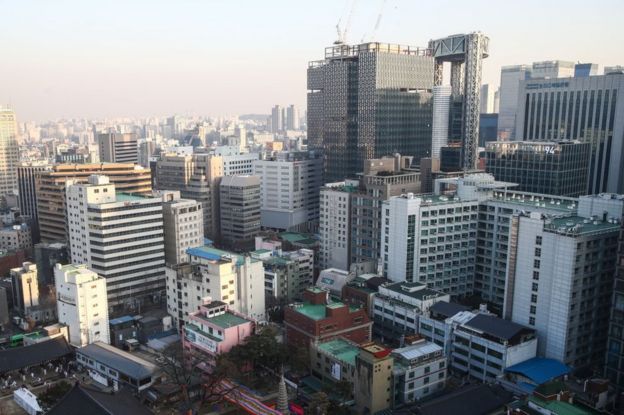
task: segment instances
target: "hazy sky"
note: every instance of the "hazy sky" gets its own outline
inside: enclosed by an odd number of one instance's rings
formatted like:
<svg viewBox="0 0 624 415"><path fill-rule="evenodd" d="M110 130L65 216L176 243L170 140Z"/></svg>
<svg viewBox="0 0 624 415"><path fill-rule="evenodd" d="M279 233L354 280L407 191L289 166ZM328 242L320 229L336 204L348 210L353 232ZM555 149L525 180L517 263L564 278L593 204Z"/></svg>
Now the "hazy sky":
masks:
<svg viewBox="0 0 624 415"><path fill-rule="evenodd" d="M343 14L343 23L352 0L239 0L168 0L100 0L63 1L59 0L0 0L0 103L11 103L20 120L44 120L65 117L105 117L180 114L221 115L244 113L267 113L274 103L305 106L307 61L322 59L323 49L336 39L335 25ZM440 0L434 1L386 0L379 31L370 39L383 0L359 0L354 11L348 42L367 40L425 46L429 39L478 30L490 35L490 55L485 64L484 82L499 84L500 66L550 59L560 59L599 63L601 68L605 65L624 64L624 2L620 0L522 0Z"/></svg>

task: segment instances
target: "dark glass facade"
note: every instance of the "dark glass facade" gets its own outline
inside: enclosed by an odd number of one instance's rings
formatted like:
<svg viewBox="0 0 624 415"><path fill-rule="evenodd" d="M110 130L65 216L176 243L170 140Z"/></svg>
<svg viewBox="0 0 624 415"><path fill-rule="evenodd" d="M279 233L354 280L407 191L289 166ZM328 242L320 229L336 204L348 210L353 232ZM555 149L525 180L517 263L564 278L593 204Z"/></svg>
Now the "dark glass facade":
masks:
<svg viewBox="0 0 624 415"><path fill-rule="evenodd" d="M308 144L310 149L322 150L324 155L324 182L336 181L354 176L363 170L363 161L397 153L407 156L414 156L416 160L430 155L431 141L433 71L433 59L425 49L417 49L396 45L369 43L355 46L339 45L326 49L326 60L310 63L308 70Z"/></svg>
<svg viewBox="0 0 624 415"><path fill-rule="evenodd" d="M479 147L485 147L486 143L497 140L498 122L498 114L494 113L481 113L480 116L479 143Z"/></svg>
<svg viewBox="0 0 624 415"><path fill-rule="evenodd" d="M542 194L575 197L587 194L589 157L591 148L591 143L569 142L552 143L546 142L489 142L486 148L486 172L491 173L498 180L520 184L515 190Z"/></svg>

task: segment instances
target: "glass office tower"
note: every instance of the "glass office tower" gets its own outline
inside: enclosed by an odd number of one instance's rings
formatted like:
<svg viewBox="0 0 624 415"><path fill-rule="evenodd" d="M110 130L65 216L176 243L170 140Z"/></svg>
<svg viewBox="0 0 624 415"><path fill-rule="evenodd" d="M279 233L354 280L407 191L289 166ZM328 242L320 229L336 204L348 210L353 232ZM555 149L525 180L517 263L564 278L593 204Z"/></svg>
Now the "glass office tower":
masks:
<svg viewBox="0 0 624 415"><path fill-rule="evenodd" d="M308 143L310 149L321 149L324 154L324 182L341 180L363 171L364 160L399 153L406 156L414 156L416 160L431 154L432 114L433 60L428 49L378 43L367 43L358 45L339 44L325 49L325 60L310 62L307 74L308 80Z"/></svg>

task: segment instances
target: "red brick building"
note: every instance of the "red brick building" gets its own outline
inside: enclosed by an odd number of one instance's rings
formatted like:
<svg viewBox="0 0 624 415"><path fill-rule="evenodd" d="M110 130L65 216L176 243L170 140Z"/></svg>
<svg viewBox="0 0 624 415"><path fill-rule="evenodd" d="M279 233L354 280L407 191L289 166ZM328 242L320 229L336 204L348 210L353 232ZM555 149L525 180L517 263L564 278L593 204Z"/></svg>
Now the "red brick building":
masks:
<svg viewBox="0 0 624 415"><path fill-rule="evenodd" d="M315 287L311 287L304 292L304 304L289 305L285 310L284 320L286 328L286 337L288 345L301 346L308 346L310 342L325 340L340 336L357 343L371 341L371 330L372 324L364 308L348 305L339 301L329 299L328 293Z"/></svg>

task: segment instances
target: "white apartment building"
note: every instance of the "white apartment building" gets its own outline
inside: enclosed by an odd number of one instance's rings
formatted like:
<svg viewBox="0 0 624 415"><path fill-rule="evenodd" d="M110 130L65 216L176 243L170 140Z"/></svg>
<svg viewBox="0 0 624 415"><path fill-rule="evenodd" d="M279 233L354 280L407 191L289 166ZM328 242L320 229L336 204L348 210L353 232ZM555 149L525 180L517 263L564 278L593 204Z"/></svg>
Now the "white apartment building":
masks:
<svg viewBox="0 0 624 415"><path fill-rule="evenodd" d="M209 300L214 301L220 301L227 304L229 308L258 321L265 321L264 271L262 262L256 259L224 251L207 246L189 248L188 252L190 263L167 267L167 298L168 312L173 316L177 323L187 322L188 315L196 311Z"/></svg>
<svg viewBox="0 0 624 415"><path fill-rule="evenodd" d="M382 252L380 253L383 266L383 275L393 281L399 282L403 281L424 283L430 288L457 296L472 294L475 262L478 202L477 198L462 198L458 196L430 195L416 195L409 193L383 202L382 209Z"/></svg>
<svg viewBox="0 0 624 415"><path fill-rule="evenodd" d="M517 244L513 267L507 278L513 285L513 305L511 317L514 322L527 325L536 329L539 340L539 355L559 360L566 364L578 367L602 362L604 358L614 274L615 274L619 231L624 204L624 196L607 194L580 197L577 214L554 216L546 216L536 213L519 217Z"/></svg>
<svg viewBox="0 0 624 415"><path fill-rule="evenodd" d="M202 203L189 199L180 199L180 191L162 191L157 193L162 197L163 203L163 214L165 245L165 260L167 264L176 264L188 261L187 249L204 245L204 239L203 206Z"/></svg>
<svg viewBox="0 0 624 415"><path fill-rule="evenodd" d="M351 201L350 192L357 191L359 184L357 181L344 181L346 182L329 183L324 185L320 191L319 224L320 243L319 264L321 269L334 268L345 270L349 269L351 250L351 235L350 231L351 227L350 221L351 215Z"/></svg>
<svg viewBox="0 0 624 415"><path fill-rule="evenodd" d="M424 339L420 339L407 346L392 350L391 355L394 359L393 370L393 378L395 405L412 403L444 389L447 376L447 360L441 347Z"/></svg>
<svg viewBox="0 0 624 415"><path fill-rule="evenodd" d="M397 341L402 335L410 335L418 332L418 325L419 317L427 313L431 306L440 301L450 301L450 296L442 292L427 288L426 284L415 282L399 282L379 286L378 293L373 297L372 317L374 321L374 329L378 335L392 341Z"/></svg>
<svg viewBox="0 0 624 415"><path fill-rule="evenodd" d="M57 306L59 323L67 324L69 331L69 342L76 347L82 347L95 342L110 343L108 317L108 307L106 283L106 279L99 276L84 265L65 265L57 264L54 269L57 300Z"/></svg>
<svg viewBox="0 0 624 415"><path fill-rule="evenodd" d="M261 226L265 228L284 230L314 231L318 224L319 214L319 191L322 180L322 159L319 154L312 152L282 152L271 158L260 160L254 162L254 175L260 176L261 186Z"/></svg>
<svg viewBox="0 0 624 415"><path fill-rule="evenodd" d="M108 302L110 307L135 307L144 301L159 301L165 290L165 272L162 199L158 197L149 197L132 195L115 192L115 185L110 183L108 177L91 175L87 184L79 184L69 181L66 192L67 222L69 233L69 245L72 263L84 264L107 280Z"/></svg>
<svg viewBox="0 0 624 415"><path fill-rule="evenodd" d="M215 148L214 154L223 158L223 176L242 175L253 175L253 163L259 159L259 153L254 153L242 152L238 146L220 146Z"/></svg>

